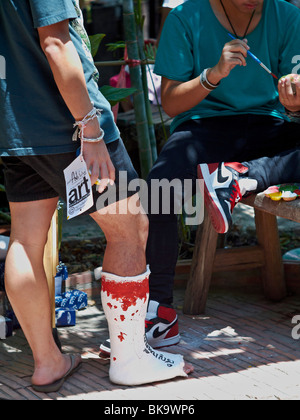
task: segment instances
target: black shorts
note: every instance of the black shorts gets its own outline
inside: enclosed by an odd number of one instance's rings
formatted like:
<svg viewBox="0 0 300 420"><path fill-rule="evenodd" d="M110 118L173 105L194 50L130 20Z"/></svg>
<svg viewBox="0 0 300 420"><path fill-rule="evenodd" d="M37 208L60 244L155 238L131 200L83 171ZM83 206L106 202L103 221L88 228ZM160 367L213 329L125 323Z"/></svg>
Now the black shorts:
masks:
<svg viewBox="0 0 300 420"><path fill-rule="evenodd" d="M2 157L4 168L5 185L7 198L9 202L24 202L35 201L57 197L66 201L66 188L63 170L71 164L76 157L76 152L69 153L33 156L24 156ZM111 189L111 194L104 204L107 205L129 197L139 191L129 191L128 188L130 181L137 179L138 175L133 166L129 156L121 139L118 140L107 144L108 151L116 172L116 178L114 187L109 186L101 195L97 191L97 186L93 186L94 204L85 214L90 214L98 210L97 201L102 194L107 194Z"/></svg>

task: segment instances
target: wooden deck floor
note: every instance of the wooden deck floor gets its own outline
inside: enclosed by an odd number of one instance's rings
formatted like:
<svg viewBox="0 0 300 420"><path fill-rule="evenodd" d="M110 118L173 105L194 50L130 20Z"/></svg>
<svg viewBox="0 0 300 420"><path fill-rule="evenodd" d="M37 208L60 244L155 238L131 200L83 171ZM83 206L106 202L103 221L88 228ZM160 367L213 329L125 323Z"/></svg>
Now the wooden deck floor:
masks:
<svg viewBox="0 0 300 420"><path fill-rule="evenodd" d="M300 342L292 337L292 331L295 326L291 323L294 316L300 315L300 305L299 296L290 296L280 303L275 304L267 301L258 293L235 293L217 289L211 290L205 315L194 317L188 317L182 314L183 290L177 289L175 303L179 316L182 341L167 351L183 353L187 361L194 365L196 371L187 379L180 379L136 387L117 386L110 383L108 376L109 362L99 359L98 354L99 343L107 337L107 325L100 304L96 304L78 313L76 327L58 329L64 351L74 351L82 353L84 359L83 368L67 381L59 393L46 395L35 393L30 385L33 364L30 350L21 331L17 331L14 336L4 341L0 341L0 399L11 400L102 400L104 409L109 405L109 400L120 401L132 400L147 401L186 401L195 402L201 400L280 400L300 399ZM299 329L295 328L294 333L299 333Z"/></svg>

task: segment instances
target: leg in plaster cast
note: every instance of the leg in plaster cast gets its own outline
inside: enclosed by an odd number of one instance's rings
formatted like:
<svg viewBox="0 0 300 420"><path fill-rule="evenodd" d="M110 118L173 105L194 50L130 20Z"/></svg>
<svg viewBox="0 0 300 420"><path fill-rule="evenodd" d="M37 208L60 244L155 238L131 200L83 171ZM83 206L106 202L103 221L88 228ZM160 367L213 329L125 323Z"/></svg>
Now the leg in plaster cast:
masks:
<svg viewBox="0 0 300 420"><path fill-rule="evenodd" d="M192 368L186 366L182 356L156 350L153 350L148 343L145 336L145 320L149 294L148 282L150 271L148 270L144 274L134 277L123 278L109 273L102 273L102 290L101 294L103 307L108 321L111 344L111 351L110 380L114 383L133 386L158 381L162 381L180 376L187 377L187 373L191 372Z"/></svg>
<svg viewBox="0 0 300 420"><path fill-rule="evenodd" d="M106 236L107 244L106 251L103 262L102 283L102 303L109 326L111 345L111 355L110 378L112 382L125 385L135 385L173 378L177 376L185 376L193 371L192 366L184 363L182 356L153 350L145 340L145 322L149 292L149 273L146 269L146 261L145 252L148 234L148 219L142 209L139 215L129 210L129 200L124 200L110 206L104 211L99 211L91 215L101 228Z"/></svg>

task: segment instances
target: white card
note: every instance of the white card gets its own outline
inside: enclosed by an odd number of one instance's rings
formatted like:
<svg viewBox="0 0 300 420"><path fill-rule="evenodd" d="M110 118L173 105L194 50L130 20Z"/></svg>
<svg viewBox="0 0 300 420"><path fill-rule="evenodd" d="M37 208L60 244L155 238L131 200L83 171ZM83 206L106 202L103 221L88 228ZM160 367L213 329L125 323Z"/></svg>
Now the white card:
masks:
<svg viewBox="0 0 300 420"><path fill-rule="evenodd" d="M94 204L93 198L91 181L86 164L82 156L80 154L64 171L66 186L67 208L67 218L68 220L75 217L79 215L90 208Z"/></svg>

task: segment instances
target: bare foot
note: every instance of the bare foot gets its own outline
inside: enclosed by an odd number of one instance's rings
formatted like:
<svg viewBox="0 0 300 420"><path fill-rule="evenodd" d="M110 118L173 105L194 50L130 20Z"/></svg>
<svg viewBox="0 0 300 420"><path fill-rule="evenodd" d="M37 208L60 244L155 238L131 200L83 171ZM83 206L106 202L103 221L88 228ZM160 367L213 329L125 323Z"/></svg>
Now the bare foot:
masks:
<svg viewBox="0 0 300 420"><path fill-rule="evenodd" d="M188 375L194 372L194 368L191 364L187 363L185 363L184 370L184 372Z"/></svg>
<svg viewBox="0 0 300 420"><path fill-rule="evenodd" d="M32 385L45 385L50 384L60 379L70 370L71 366L71 359L69 355L65 355L61 354L60 356L60 360L55 362L51 360L52 361L46 361L42 366L36 367L34 373L32 377ZM81 363L81 356L78 354L76 357L75 368Z"/></svg>

